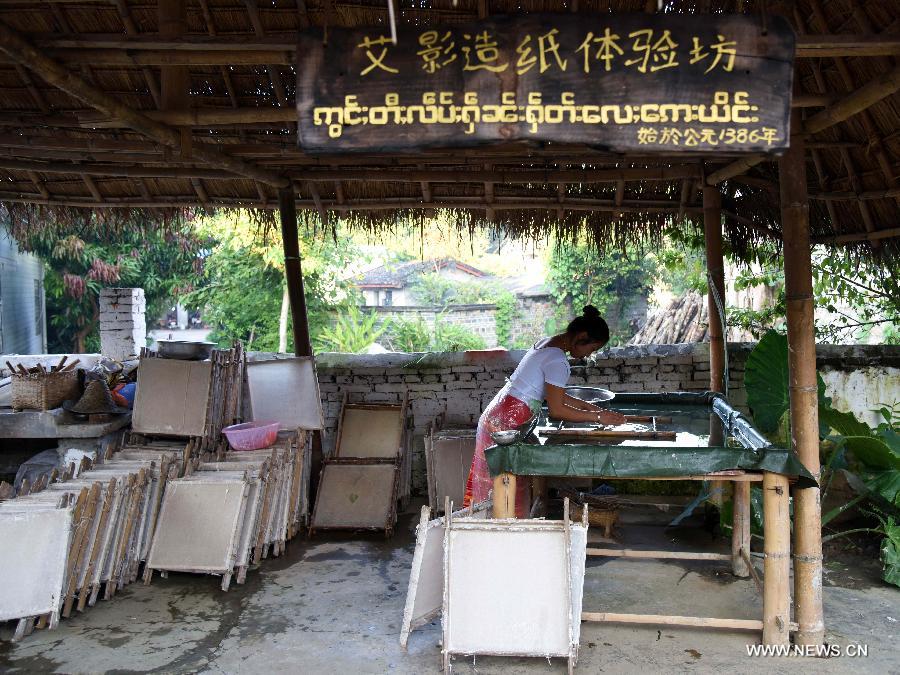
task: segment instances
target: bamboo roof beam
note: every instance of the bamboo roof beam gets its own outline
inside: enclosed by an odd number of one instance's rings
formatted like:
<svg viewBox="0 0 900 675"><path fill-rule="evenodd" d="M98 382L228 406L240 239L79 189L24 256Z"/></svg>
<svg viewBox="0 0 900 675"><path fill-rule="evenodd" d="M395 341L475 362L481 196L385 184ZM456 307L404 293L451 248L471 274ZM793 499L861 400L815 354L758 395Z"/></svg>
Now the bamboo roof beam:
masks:
<svg viewBox="0 0 900 675"><path fill-rule="evenodd" d="M892 187L895 178L889 168L890 162L885 153L880 135L874 122L868 112L864 112L860 119L873 146L874 155L884 175L886 187ZM868 88L873 95L877 93L879 89L875 81L871 81L857 90L853 76L842 57L834 57L833 61L845 86L849 90L861 91ZM813 17L828 31L828 24L820 0L810 0ZM889 95L900 88L900 68L895 67L889 73L898 84L885 95ZM889 89L889 85L885 84L885 89ZM884 80L884 75L878 80Z"/></svg>
<svg viewBox="0 0 900 675"><path fill-rule="evenodd" d="M141 33L131 15L130 10L125 0L115 0L116 7L123 24L125 28L126 34L135 36ZM144 65L141 70L156 107L160 107L161 103L161 91L155 75L150 68ZM93 65L98 65L89 61L81 62Z"/></svg>
<svg viewBox="0 0 900 675"><path fill-rule="evenodd" d="M205 187L201 179L197 178L191 178L191 183L194 190L199 200L205 207L209 202L209 197Z"/></svg>
<svg viewBox="0 0 900 675"><path fill-rule="evenodd" d="M889 72L869 82L805 121L803 127L804 134L814 134L824 130L857 114L864 113L872 105L900 90L900 67L896 67Z"/></svg>
<svg viewBox="0 0 900 675"><path fill-rule="evenodd" d="M233 108L238 108L240 104L238 100L231 76L226 63L219 64L219 71L223 79L226 91ZM199 0L202 12L207 29L208 34L212 37L216 37L217 32L212 15L209 9L207 0ZM140 56L140 54L132 54L132 56ZM184 64L188 66L193 64ZM217 64L208 64L212 66Z"/></svg>
<svg viewBox="0 0 900 675"><path fill-rule="evenodd" d="M94 198L95 202L99 203L103 203L103 197L98 187L95 182L91 176L86 174L82 174L81 177L84 183Z"/></svg>
<svg viewBox="0 0 900 675"><path fill-rule="evenodd" d="M24 84L35 104L42 112L46 113L50 109L46 101L26 68L16 62L15 69Z"/></svg>
<svg viewBox="0 0 900 675"><path fill-rule="evenodd" d="M429 182L508 183L534 183L549 184L562 182L586 184L607 183L630 180L661 182L700 177L699 168L691 165L651 168L564 170L523 169L514 171L498 169L492 166L492 170L419 170L415 171L377 168L367 169L335 169L294 171L289 173L293 180L329 182L334 180L392 182L402 181L415 182L425 181Z"/></svg>
<svg viewBox="0 0 900 675"><path fill-rule="evenodd" d="M112 118L126 121L129 127L170 148L181 150L182 134L177 130L152 120L92 86L51 59L45 56L18 33L4 24L0 24L0 49L39 75L50 84L63 90ZM251 163L231 156L202 142L197 142L191 148L192 154L204 162L277 187L284 187L288 181L276 173Z"/></svg>
<svg viewBox="0 0 900 675"><path fill-rule="evenodd" d="M824 201L852 201L859 200L864 201L882 199L892 199L900 197L900 188L892 188L884 190L872 190L859 192L849 191L842 191L811 193L809 198Z"/></svg>
<svg viewBox="0 0 900 675"><path fill-rule="evenodd" d="M900 228L892 228L888 229L878 230L872 232L847 234L841 235L812 237L812 243L817 244L832 244L836 245L866 241L879 241L885 239L896 237L900 237Z"/></svg>
<svg viewBox="0 0 900 675"><path fill-rule="evenodd" d="M0 159L0 169L27 171L37 171L43 173L120 177L194 178L199 178L223 180L232 179L243 179L232 172L204 167L149 167L137 165L108 165L84 163L56 163Z"/></svg>
<svg viewBox="0 0 900 675"><path fill-rule="evenodd" d="M68 206L92 208L187 208L198 205L196 194L179 196L137 199L107 196L101 204L84 198L59 197L49 200L36 193L2 191L0 195L0 201L53 206ZM427 203L411 199L370 199L350 202L340 205L333 201L319 200L318 206L315 199L297 201L297 209L321 211L319 208L341 212L360 211L457 209L485 210L488 205L471 197L458 197L453 199L447 198ZM678 205L675 201L646 203L639 200L629 201L618 207L609 200L576 199L568 201L566 207L568 211L589 212L593 211L610 212L623 210L627 213L677 213ZM491 207L498 211L536 209L554 211L559 207L557 199L539 199L523 197L503 197ZM256 200L213 197L210 201L211 206L218 205L239 208L260 205ZM700 213L701 209L690 205L686 210L690 213ZM265 206L270 210L277 207L272 201Z"/></svg>
<svg viewBox="0 0 900 675"><path fill-rule="evenodd" d="M305 0L296 0L296 5L298 20L298 24L300 28L305 28L310 26L311 22L307 6Z"/></svg>
<svg viewBox="0 0 900 675"><path fill-rule="evenodd" d="M283 81L282 83L281 74L275 65L267 63L266 70L273 88L277 105L284 108L287 104L287 101ZM242 0L246 9L255 33L259 38L265 38L265 30L261 22L257 0Z"/></svg>
<svg viewBox="0 0 900 675"><path fill-rule="evenodd" d="M865 110L872 105L900 90L900 66L861 87L805 121L802 130L803 135L808 135L821 132ZM709 175L707 179L707 185L713 185L746 172L750 168L764 161L772 161L776 158L769 155L760 154L749 156L739 159Z"/></svg>
<svg viewBox="0 0 900 675"><path fill-rule="evenodd" d="M39 176L35 171L27 171L29 177L44 199L48 200L51 199L51 195L49 191L46 187L44 183Z"/></svg>
<svg viewBox="0 0 900 675"><path fill-rule="evenodd" d="M430 183L426 180L420 180L420 187L422 194L422 198L424 202L432 202L432 195ZM424 164L419 164L418 167L419 170L424 172L425 166Z"/></svg>
<svg viewBox="0 0 900 675"><path fill-rule="evenodd" d="M142 178L139 178L135 181L143 199L148 201L152 199L150 191L146 181Z"/></svg>
<svg viewBox="0 0 900 675"><path fill-rule="evenodd" d="M33 34L32 38L36 46L46 49L113 49L137 51L151 50L189 52L207 52L212 51L231 52L236 60L231 65L241 65L239 54L249 51L262 51L283 52L279 59L287 58L282 54L290 53L291 62L280 63L276 60L276 65L292 65L297 48L296 31L268 31L264 37L239 34L213 37L191 34L178 41L166 40L159 35L147 34L125 38L119 33L82 33L76 36L52 33ZM900 35L880 33L876 34L841 34L797 35L796 58L873 57L900 55ZM415 7L403 7L404 14L410 14L416 11ZM340 24L340 20L329 20L329 25L336 26Z"/></svg>

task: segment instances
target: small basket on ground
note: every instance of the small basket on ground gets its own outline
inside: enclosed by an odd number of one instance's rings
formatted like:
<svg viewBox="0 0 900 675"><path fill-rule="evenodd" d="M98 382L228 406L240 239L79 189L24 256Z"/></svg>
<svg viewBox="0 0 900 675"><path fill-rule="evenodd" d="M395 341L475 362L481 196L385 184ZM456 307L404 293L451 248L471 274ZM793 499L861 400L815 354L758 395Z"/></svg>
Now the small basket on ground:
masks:
<svg viewBox="0 0 900 675"><path fill-rule="evenodd" d="M277 439L280 423L268 421L254 421L226 427L222 430L233 450L254 450L261 449L271 446Z"/></svg>
<svg viewBox="0 0 900 675"><path fill-rule="evenodd" d="M46 411L59 407L64 401L78 399L81 395L78 372L73 370L57 372L31 372L27 374L15 373L11 374L11 402L14 410L35 410Z"/></svg>

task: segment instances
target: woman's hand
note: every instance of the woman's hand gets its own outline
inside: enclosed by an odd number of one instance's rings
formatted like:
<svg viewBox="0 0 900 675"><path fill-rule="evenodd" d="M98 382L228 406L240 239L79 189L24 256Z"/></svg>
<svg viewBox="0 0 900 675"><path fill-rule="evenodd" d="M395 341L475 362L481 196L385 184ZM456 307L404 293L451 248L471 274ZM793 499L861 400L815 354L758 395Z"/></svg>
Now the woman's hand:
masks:
<svg viewBox="0 0 900 675"><path fill-rule="evenodd" d="M624 415L614 411L600 409L596 412L597 420L600 423L608 425L616 425L623 424L627 421Z"/></svg>

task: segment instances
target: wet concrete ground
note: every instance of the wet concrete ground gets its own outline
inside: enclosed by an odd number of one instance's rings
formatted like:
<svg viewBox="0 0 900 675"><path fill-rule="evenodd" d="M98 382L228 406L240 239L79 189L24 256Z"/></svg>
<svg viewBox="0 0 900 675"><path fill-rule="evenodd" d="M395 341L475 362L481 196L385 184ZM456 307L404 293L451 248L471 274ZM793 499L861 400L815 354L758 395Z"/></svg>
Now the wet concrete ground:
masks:
<svg viewBox="0 0 900 675"><path fill-rule="evenodd" d="M413 549L414 516L403 516L392 541L376 537L318 536L312 541L294 540L283 558L268 560L248 576L246 584L223 594L217 578L174 574L167 579L155 578L151 586L131 585L111 600L62 622L55 631L38 631L18 644L0 643L0 673L160 672L241 673L440 673L439 621L412 633L407 654L400 649L398 639ZM792 657L749 658L745 647L759 640L754 633L582 623L580 658L576 673L650 673L696 671L838 673L900 673L900 590L857 573L852 564L827 567L825 596L828 643L840 645L868 645L868 657L816 659ZM761 617L761 598L752 581L732 578L727 568L719 563L634 561L591 558L585 584L585 610L747 618ZM646 516L629 523L621 532L625 546L723 551L725 544L699 528L665 531L648 525ZM452 670L459 673L566 673L563 660L456 657ZM656 514L655 519L664 523L672 514Z"/></svg>

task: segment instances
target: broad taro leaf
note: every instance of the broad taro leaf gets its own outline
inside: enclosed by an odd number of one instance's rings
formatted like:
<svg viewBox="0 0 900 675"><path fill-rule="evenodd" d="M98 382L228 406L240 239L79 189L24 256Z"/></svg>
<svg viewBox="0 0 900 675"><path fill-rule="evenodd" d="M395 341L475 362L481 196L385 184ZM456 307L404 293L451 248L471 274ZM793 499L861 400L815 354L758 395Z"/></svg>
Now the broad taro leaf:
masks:
<svg viewBox="0 0 900 675"><path fill-rule="evenodd" d="M883 579L892 585L900 586L900 526L895 523L893 519L889 519L883 523L886 536L882 543L881 550L881 558L883 565Z"/></svg>
<svg viewBox="0 0 900 675"><path fill-rule="evenodd" d="M826 425L843 436L872 436L872 431L869 426L861 422L851 412L840 412L828 406L820 406L819 413L819 419L822 424Z"/></svg>
<svg viewBox="0 0 900 675"><path fill-rule="evenodd" d="M786 337L770 329L761 339L751 352L746 363L745 380L748 404L752 412L754 422L762 433L771 434L777 430L782 416L789 406L788 375L788 353Z"/></svg>
<svg viewBox="0 0 900 675"><path fill-rule="evenodd" d="M745 380L748 402L756 427L765 434L770 434L777 431L780 419L789 407L788 348L787 337L771 329L765 334L751 352L746 363ZM825 396L825 386L821 376L817 374L818 401L821 407L830 405L830 399Z"/></svg>
<svg viewBox="0 0 900 675"><path fill-rule="evenodd" d="M846 446L852 453L855 459L871 470L900 470L900 455L894 453L888 445L878 438L868 435L866 436L845 436Z"/></svg>

